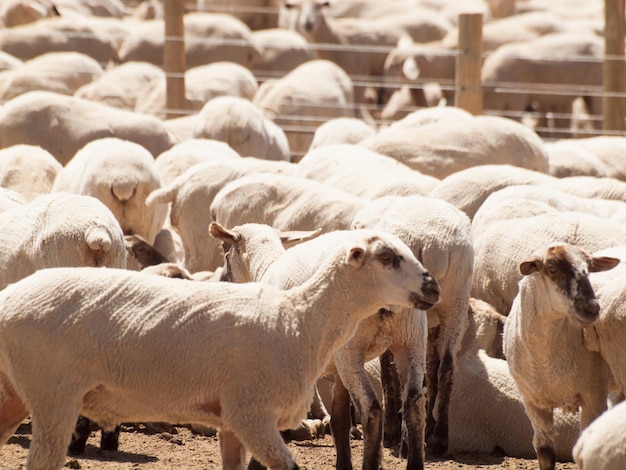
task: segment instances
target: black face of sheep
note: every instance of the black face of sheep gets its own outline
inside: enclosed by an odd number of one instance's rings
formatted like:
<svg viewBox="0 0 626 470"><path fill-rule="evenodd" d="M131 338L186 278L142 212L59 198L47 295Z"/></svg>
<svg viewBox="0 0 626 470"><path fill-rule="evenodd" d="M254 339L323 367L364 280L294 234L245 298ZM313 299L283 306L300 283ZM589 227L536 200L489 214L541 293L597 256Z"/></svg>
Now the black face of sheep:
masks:
<svg viewBox="0 0 626 470"><path fill-rule="evenodd" d="M613 268L619 263L618 259L607 257L593 257L581 248L566 244L554 244L549 247L543 257L535 256L521 263L520 268L521 275L529 275L537 271L557 286L557 291L562 295L565 302L569 303L568 309L582 326L587 326L596 321L599 315L600 307L589 279L589 273L603 271Z"/></svg>

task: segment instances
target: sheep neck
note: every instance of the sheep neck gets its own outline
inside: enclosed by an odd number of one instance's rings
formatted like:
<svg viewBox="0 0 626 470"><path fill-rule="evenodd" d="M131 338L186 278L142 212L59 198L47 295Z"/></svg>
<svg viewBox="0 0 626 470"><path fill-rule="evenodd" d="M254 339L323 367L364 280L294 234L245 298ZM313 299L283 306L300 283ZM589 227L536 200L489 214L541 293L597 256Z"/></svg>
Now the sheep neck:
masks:
<svg viewBox="0 0 626 470"><path fill-rule="evenodd" d="M302 344L307 344L311 348L306 352L315 363L311 366L316 369L316 374L320 374L329 362L333 352L341 346L353 336L360 321L376 312L385 305L381 297L371 269L366 266L356 270L345 265L340 267L335 265L333 269L319 269L316 274L303 285L292 289L292 309L303 325L302 332ZM344 263L336 259L335 264Z"/></svg>

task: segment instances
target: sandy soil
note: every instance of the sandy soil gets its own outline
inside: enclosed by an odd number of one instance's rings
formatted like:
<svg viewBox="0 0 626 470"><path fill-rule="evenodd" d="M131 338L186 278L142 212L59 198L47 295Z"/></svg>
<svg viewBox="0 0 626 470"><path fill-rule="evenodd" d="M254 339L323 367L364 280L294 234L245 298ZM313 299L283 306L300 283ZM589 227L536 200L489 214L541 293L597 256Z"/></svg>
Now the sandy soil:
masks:
<svg viewBox="0 0 626 470"><path fill-rule="evenodd" d="M169 432L149 434L140 429L124 428L120 438L120 448L118 452L104 452L99 449L99 432L93 432L88 442L86 453L78 457L68 457L66 467L74 469L95 469L118 470L142 469L151 470L185 469L192 470L217 470L221 468L218 441L217 437L195 434L185 427L175 427ZM533 470L538 468L537 461L513 458L494 455L470 454L459 454L440 459L427 458L426 469L439 470L466 470L470 469L491 470ZM335 455L332 438L328 435L321 439L288 443L301 470L334 470ZM25 469L26 458L30 441L30 422L26 420L0 452L0 469L5 470ZM388 470L404 470L406 462L385 449L384 468ZM353 445L354 468L359 469L361 465L362 441L354 440ZM576 465L571 463L559 463L556 470L576 470Z"/></svg>

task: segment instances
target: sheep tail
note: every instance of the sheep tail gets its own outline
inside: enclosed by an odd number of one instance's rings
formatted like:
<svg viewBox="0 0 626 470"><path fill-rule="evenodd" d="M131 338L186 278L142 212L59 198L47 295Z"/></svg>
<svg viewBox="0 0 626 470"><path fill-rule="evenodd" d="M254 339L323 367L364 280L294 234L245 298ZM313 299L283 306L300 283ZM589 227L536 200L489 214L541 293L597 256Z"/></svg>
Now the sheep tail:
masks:
<svg viewBox="0 0 626 470"><path fill-rule="evenodd" d="M147 197L145 203L147 206L151 206L155 204L166 204L174 201L176 196L178 192L178 185L169 185L169 186L157 189L151 192Z"/></svg>
<svg viewBox="0 0 626 470"><path fill-rule="evenodd" d="M100 253L107 252L111 249L112 243L111 235L105 230L99 227L88 228L85 235L85 240L88 247L91 252L96 253Z"/></svg>

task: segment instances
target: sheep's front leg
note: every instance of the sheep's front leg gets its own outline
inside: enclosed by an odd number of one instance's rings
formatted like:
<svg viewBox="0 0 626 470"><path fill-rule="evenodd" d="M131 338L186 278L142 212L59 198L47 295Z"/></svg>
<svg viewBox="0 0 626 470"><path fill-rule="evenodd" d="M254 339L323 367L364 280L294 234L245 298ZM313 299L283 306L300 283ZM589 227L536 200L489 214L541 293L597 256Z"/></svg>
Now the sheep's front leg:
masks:
<svg viewBox="0 0 626 470"><path fill-rule="evenodd" d="M229 426L233 431L221 437L227 439L226 443L230 449L229 454L233 457L238 446L242 446L249 451L257 462L271 470L295 470L299 468L295 463L292 455L281 434L276 427L276 418L263 412L263 404L258 402L257 406L252 406L246 410L240 409L240 414L230 416L228 420ZM240 467L230 467L239 470Z"/></svg>
<svg viewBox="0 0 626 470"><path fill-rule="evenodd" d="M82 398L72 397L70 393L60 393L56 394L50 393L46 396L46 403L40 402L32 404L31 416L32 422L32 440L27 460L27 470L52 470L61 469L65 463L68 445L80 411Z"/></svg>
<svg viewBox="0 0 626 470"><path fill-rule="evenodd" d="M401 443L402 435L402 420L401 389L400 380L392 352L388 349L380 356L381 376L381 380L384 402L383 446L389 448L399 448Z"/></svg>
<svg viewBox="0 0 626 470"><path fill-rule="evenodd" d="M406 433L405 439L406 443L407 470L422 470L424 466L425 455L424 454L426 399L423 388L425 372L426 352L426 334L421 343L422 347L416 346L392 346L392 349L400 379L403 387L402 395L403 407L402 412Z"/></svg>
<svg viewBox="0 0 626 470"><path fill-rule="evenodd" d="M382 464L382 428L383 424L382 407L365 371L363 358L352 355L335 353L335 362L340 378L350 393L352 400L358 407L363 425L363 470L378 470Z"/></svg>
<svg viewBox="0 0 626 470"><path fill-rule="evenodd" d="M336 452L336 470L352 470L350 439L351 418L350 409L350 397L348 391L337 373L335 373L335 378L331 408L331 419L330 423Z"/></svg>
<svg viewBox="0 0 626 470"><path fill-rule="evenodd" d="M554 438L555 432L553 422L553 409L541 409L525 401L524 406L534 431L533 438L533 443L537 456L540 470L554 470L556 462L556 454Z"/></svg>
<svg viewBox="0 0 626 470"><path fill-rule="evenodd" d="M223 470L242 470L245 468L246 452L245 448L237 437L231 431L220 430L219 435L219 439Z"/></svg>
<svg viewBox="0 0 626 470"><path fill-rule="evenodd" d="M22 400L15 394L6 390L1 390L0 395L1 399L0 404L0 447L5 444L7 440L11 437L19 426L20 423L28 416L28 412Z"/></svg>

